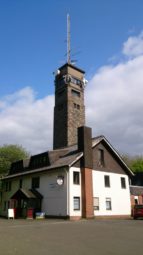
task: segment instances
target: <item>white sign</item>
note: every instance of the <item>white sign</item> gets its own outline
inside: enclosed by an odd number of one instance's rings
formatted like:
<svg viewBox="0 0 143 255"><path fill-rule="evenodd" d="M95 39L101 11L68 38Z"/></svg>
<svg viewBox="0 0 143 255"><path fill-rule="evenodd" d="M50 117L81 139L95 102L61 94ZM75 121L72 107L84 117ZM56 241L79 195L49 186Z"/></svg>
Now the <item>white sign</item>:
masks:
<svg viewBox="0 0 143 255"><path fill-rule="evenodd" d="M13 218L14 220L14 209L8 209L8 218Z"/></svg>

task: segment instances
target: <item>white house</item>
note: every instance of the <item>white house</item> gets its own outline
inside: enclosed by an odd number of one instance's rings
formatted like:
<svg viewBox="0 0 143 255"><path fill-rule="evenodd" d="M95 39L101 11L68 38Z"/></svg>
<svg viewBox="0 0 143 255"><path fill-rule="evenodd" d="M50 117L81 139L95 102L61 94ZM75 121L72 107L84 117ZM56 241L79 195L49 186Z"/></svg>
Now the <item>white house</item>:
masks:
<svg viewBox="0 0 143 255"><path fill-rule="evenodd" d="M129 179L133 175L131 171L124 162L116 151L104 136L95 137L91 139L91 129L86 127L80 127L78 130L78 144L73 146L47 152L32 156L27 160L23 160L13 163L8 175L2 179L3 187L1 194L0 213L1 216L7 216L8 208L15 208L15 213L16 217L27 217L30 209L35 216L35 212L44 212L47 217L66 217L71 219L90 218L102 216L111 217L128 217L131 213L131 209L129 183Z"/></svg>

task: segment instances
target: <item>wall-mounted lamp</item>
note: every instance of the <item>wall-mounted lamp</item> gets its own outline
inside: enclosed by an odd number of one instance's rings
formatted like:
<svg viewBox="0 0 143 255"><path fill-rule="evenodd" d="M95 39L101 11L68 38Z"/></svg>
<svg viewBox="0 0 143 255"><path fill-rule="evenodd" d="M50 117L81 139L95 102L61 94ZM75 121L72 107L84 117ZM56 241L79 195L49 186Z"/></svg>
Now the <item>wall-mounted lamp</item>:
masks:
<svg viewBox="0 0 143 255"><path fill-rule="evenodd" d="M57 183L59 186L63 185L64 181L64 176L57 176Z"/></svg>

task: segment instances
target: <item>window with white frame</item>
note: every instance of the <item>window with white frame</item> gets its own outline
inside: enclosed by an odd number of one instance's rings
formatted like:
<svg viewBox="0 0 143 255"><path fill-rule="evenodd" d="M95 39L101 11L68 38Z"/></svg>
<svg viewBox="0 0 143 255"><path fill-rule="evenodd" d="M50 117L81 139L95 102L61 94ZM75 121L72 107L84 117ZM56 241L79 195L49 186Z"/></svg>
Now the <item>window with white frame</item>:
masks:
<svg viewBox="0 0 143 255"><path fill-rule="evenodd" d="M111 199L112 198L106 198L106 210L112 210Z"/></svg>
<svg viewBox="0 0 143 255"><path fill-rule="evenodd" d="M94 210L99 210L99 197L93 197L93 206Z"/></svg>
<svg viewBox="0 0 143 255"><path fill-rule="evenodd" d="M73 209L76 210L80 210L80 197L73 197Z"/></svg>

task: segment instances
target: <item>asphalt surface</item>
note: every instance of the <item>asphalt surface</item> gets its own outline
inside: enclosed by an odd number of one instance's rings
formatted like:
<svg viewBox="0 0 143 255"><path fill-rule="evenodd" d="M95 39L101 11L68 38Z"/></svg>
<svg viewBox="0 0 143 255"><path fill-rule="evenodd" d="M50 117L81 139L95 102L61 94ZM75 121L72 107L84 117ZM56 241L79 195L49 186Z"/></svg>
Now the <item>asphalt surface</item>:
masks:
<svg viewBox="0 0 143 255"><path fill-rule="evenodd" d="M0 219L0 255L71 255L134 255L143 253L143 220L83 220L76 222L61 220L24 220Z"/></svg>

